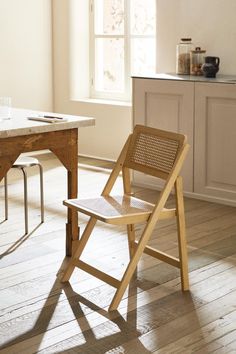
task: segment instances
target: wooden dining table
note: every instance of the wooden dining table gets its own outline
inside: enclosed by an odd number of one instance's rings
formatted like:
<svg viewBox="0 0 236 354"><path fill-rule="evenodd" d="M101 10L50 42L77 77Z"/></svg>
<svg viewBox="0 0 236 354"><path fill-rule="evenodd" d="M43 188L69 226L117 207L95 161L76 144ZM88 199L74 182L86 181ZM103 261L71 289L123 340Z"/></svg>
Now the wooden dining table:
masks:
<svg viewBox="0 0 236 354"><path fill-rule="evenodd" d="M78 194L78 129L89 126L95 125L95 119L91 117L77 116L68 115L49 112L36 111L23 109L12 109L12 119L0 121L0 182L6 174L20 154L46 149L54 153L67 170L67 180L68 198L77 198ZM71 256L75 245L79 240L78 214L69 208L67 212L66 235L66 248L65 252L67 256ZM37 118L47 115L65 119L56 119L54 123L37 121L27 119L30 117Z"/></svg>

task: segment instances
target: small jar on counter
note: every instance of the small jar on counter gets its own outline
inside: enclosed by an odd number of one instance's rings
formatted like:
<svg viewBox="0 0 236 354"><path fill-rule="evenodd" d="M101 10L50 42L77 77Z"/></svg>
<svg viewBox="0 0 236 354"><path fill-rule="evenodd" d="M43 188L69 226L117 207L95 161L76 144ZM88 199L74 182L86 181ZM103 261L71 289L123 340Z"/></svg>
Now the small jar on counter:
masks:
<svg viewBox="0 0 236 354"><path fill-rule="evenodd" d="M205 56L206 50L202 50L200 47L196 47L195 50L191 50L190 55L190 74L195 76L199 76L203 75L203 72L201 68L205 61Z"/></svg>
<svg viewBox="0 0 236 354"><path fill-rule="evenodd" d="M182 38L180 43L177 45L176 52L176 73L182 75L189 75L190 73L190 53L194 48L194 47L191 41L191 38Z"/></svg>

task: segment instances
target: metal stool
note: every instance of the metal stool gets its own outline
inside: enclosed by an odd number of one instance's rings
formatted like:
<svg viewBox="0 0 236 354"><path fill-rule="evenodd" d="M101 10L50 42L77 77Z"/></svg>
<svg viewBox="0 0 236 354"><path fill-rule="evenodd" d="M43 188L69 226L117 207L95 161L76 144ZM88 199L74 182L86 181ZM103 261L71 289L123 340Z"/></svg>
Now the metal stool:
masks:
<svg viewBox="0 0 236 354"><path fill-rule="evenodd" d="M39 167L40 177L40 189L41 211L41 221L43 224L44 220L44 208L43 187L43 170L41 165L37 159L35 158L22 156L17 159L13 165L12 168L16 168L21 170L23 174L24 180L24 202L25 224L25 234L28 234L28 201L27 180L27 174L25 168L35 166L37 165ZM5 197L5 218L7 221L8 217L8 193L7 178L7 174L4 179Z"/></svg>

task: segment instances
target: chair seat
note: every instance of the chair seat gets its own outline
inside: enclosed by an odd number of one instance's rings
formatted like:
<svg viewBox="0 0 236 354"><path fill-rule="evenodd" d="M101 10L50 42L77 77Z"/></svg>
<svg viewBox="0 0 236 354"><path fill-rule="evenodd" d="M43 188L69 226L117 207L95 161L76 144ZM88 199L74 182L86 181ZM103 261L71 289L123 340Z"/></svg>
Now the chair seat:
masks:
<svg viewBox="0 0 236 354"><path fill-rule="evenodd" d="M130 196L124 195L122 196L101 196L96 198L88 199L74 199L66 200L62 203L67 206L82 212L87 215L95 217L101 221L112 224L129 224L133 222L139 222L146 221L152 212L154 207L154 205L145 201Z"/></svg>
<svg viewBox="0 0 236 354"><path fill-rule="evenodd" d="M24 156L22 156L18 158L14 163L12 167L13 168L19 168L30 167L36 165L40 164L39 163L38 159L30 157Z"/></svg>

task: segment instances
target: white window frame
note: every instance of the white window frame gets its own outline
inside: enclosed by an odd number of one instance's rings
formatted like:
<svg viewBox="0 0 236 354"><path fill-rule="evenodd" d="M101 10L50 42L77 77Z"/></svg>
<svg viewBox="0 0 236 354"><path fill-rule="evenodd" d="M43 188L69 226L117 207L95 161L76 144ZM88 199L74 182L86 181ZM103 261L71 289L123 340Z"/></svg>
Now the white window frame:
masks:
<svg viewBox="0 0 236 354"><path fill-rule="evenodd" d="M130 0L124 0L124 11L125 15L124 28L124 35L95 35L95 21L94 0L90 0L90 18L89 22L90 32L90 61L89 65L90 69L90 97L97 99L107 99L116 100L131 101L131 49L131 39L138 38L152 38L156 39L156 33L153 35L130 35L130 25L131 21L130 16ZM95 65L96 67L95 58L95 40L98 38L124 38L124 92L107 92L95 90Z"/></svg>

